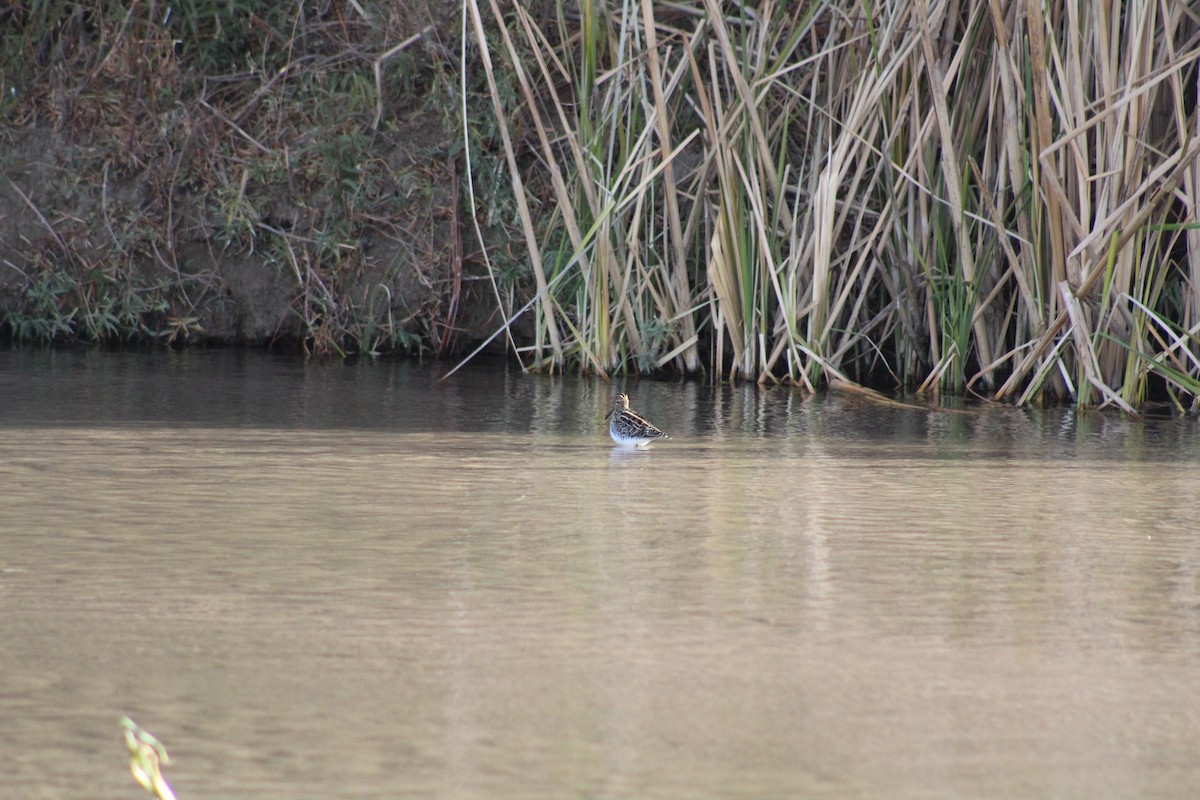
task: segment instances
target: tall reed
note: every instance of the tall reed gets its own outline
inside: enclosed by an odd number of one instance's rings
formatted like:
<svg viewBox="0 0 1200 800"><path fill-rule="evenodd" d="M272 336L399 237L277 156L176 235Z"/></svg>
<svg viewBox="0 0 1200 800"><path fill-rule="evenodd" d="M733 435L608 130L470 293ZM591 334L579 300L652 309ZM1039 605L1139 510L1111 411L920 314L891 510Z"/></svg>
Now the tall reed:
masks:
<svg viewBox="0 0 1200 800"><path fill-rule="evenodd" d="M930 392L980 392L1021 403L1050 399L1133 410L1157 390L1188 406L1200 385L1200 172L1197 110L1200 16L1178 0L930 3L926 0L723 3L712 0L580 0L536 18L523 3L463 0L479 64L514 77L519 101L509 104L490 82L535 280L533 343L518 353L530 367L600 372L703 369L726 378L816 385L823 381L885 382Z"/></svg>

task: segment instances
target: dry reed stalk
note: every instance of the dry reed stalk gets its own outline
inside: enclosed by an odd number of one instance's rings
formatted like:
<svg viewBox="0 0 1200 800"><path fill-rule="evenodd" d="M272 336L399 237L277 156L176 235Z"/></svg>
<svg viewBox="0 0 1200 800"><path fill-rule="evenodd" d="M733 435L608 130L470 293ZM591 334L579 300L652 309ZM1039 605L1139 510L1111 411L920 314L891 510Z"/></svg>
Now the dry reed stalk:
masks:
<svg viewBox="0 0 1200 800"><path fill-rule="evenodd" d="M544 328L550 341L552 367L562 366L563 353L557 324L554 304L549 292L533 222L524 189L524 182L518 165L506 116L500 101L494 70L480 12L476 0L464 0L469 10L476 41L484 67L493 103L493 109L501 136L506 161L512 181L522 227L536 280L539 303L547 325L538 328L534 356L537 362L542 362L542 345L541 332ZM494 0L490 4L497 21L502 19Z"/></svg>
<svg viewBox="0 0 1200 800"><path fill-rule="evenodd" d="M1169 0L1159 0L1116 14L1081 0L1006 6L997 0L967 0L962 4L828 3L794 7L767 0L730 9L714 0L599 4L583 1L577 30L560 8L557 45L518 7L524 40L506 45L555 210L586 279L571 298L537 282L547 309L558 308L564 356L589 369L698 368L701 356L714 374L764 381L868 380L874 371L932 392L997 382L996 398L1073 397L1078 404L1111 403L1129 410L1146 399L1149 372L1182 391L1200 371L1194 328L1200 319L1200 229L1169 227L1200 207L1200 143L1194 92L1187 91L1200 59L1200 19ZM539 69L526 73L514 64L523 56ZM701 130L698 148L676 145Z"/></svg>
<svg viewBox="0 0 1200 800"><path fill-rule="evenodd" d="M962 171L945 97L946 77L934 51L933 35L930 28L928 0L917 0L915 5L921 33L922 45L935 113L940 133L940 154L951 211L951 223L956 235L963 280L968 295L974 297L978 291L974 254L965 225L964 203L960 184ZM983 321L976 313L973 299L969 308L982 363L990 362L990 347L983 325Z"/></svg>
<svg viewBox="0 0 1200 800"><path fill-rule="evenodd" d="M665 221L670 239L669 286L673 294L672 300L674 308L685 308L691 304L691 289L686 267L686 254L679 208L679 194L672 165L668 162L663 173L663 194L665 202ZM660 64L655 19L651 0L642 0L642 11L648 58L649 80L653 94L656 132L664 153L671 151L672 134L664 93L662 68ZM682 318L680 335L683 340L678 349L682 350L686 369L693 373L699 365L699 357L695 347L684 344L696 339L694 322L690 314Z"/></svg>
<svg viewBox="0 0 1200 800"><path fill-rule="evenodd" d="M577 254L579 269L586 277L592 274L592 268L588 251L585 247L575 208L547 128L528 77L522 66L521 57L504 22L495 0L490 0L497 27L503 38L531 119L534 124L544 163L550 178L558 210L569 237L573 252ZM581 335L568 315L563 315L563 322L572 332L579 350L596 373L606 377L605 369L597 357L595 340L586 335ZM526 45L533 51L544 78L550 79L544 59L540 55L539 42L532 32L527 15L518 14L527 35ZM582 322L587 330L606 330L601 326L587 326L586 304ZM538 283L539 292L544 288L544 276Z"/></svg>

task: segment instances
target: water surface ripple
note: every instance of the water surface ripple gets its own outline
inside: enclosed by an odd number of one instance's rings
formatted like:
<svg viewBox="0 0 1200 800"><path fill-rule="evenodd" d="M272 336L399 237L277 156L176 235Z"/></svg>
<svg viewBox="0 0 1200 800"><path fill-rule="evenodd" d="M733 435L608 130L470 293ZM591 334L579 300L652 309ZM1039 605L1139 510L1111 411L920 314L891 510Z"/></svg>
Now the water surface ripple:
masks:
<svg viewBox="0 0 1200 800"><path fill-rule="evenodd" d="M1200 469L1196 422L1002 409L959 414L880 408L851 398L667 383L629 384L634 406L673 436L643 453L613 448L602 423L616 387L479 365L439 384L437 368L406 362L325 366L245 352L134 353L0 351L0 699L0 797L134 797L118 720L127 713L165 741L175 762L166 772L180 798L947 797L1169 798L1200 795Z"/></svg>

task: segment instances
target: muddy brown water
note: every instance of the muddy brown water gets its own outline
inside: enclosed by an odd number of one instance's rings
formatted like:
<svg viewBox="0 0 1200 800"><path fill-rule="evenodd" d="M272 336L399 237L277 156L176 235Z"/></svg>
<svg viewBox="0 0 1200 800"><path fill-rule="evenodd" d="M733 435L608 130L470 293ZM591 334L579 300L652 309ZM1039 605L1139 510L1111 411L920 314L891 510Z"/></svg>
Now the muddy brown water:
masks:
<svg viewBox="0 0 1200 800"><path fill-rule="evenodd" d="M1187 797L1200 795L1200 444L1195 420L1132 421L1109 415L1003 410L961 415L880 408L842 397L645 382L628 387L635 406L674 437L642 453L615 449L602 430L613 388L592 381L528 376L481 364L439 385L436 368L410 363L317 365L251 352L128 353L0 351L0 798L130 798L140 793L128 771L119 719L127 713L165 742L175 762L165 771L180 800L223 798Z"/></svg>

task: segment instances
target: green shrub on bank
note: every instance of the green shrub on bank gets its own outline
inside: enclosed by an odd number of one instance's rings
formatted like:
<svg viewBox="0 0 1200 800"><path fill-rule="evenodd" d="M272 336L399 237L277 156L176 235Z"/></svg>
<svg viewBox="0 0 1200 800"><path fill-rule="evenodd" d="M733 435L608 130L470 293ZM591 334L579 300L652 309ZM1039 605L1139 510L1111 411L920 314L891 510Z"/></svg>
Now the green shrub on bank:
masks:
<svg viewBox="0 0 1200 800"><path fill-rule="evenodd" d="M2 332L19 339L156 340L178 341L206 337L205 320L222 320L235 336L294 339L316 353L410 349L455 326L447 316L453 292L445 276L453 236L437 236L445 199L452 195L442 173L453 174L454 138L441 127L456 116L455 87L442 59L416 56L397 42L429 46L440 35L428 13L405 2L300 4L199 0L170 5L89 1L27 4L0 11L0 67L7 138L13 146L7 199L37 229L0 283ZM246 333L236 318L256 313L267 320ZM408 134L431 121L433 129L420 141ZM237 297L235 283L253 286Z"/></svg>

